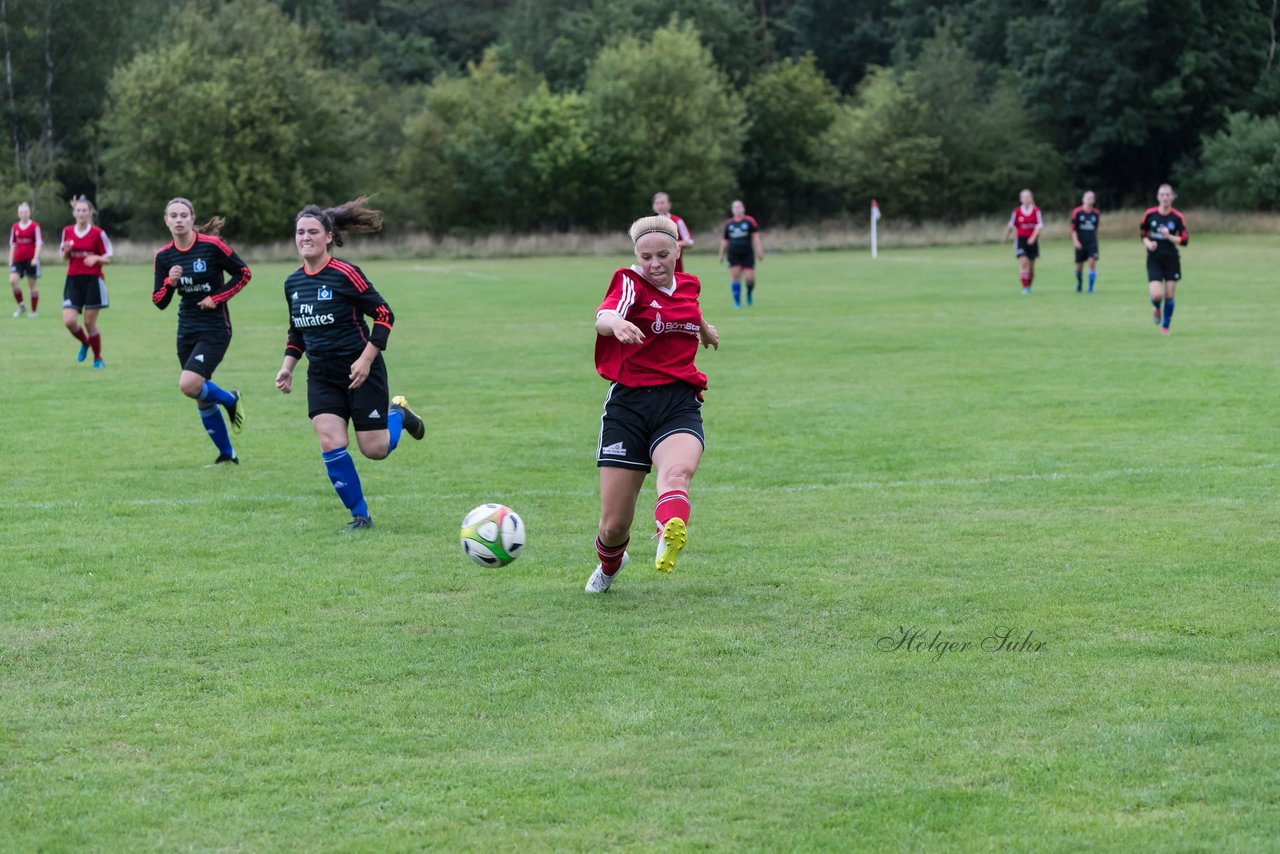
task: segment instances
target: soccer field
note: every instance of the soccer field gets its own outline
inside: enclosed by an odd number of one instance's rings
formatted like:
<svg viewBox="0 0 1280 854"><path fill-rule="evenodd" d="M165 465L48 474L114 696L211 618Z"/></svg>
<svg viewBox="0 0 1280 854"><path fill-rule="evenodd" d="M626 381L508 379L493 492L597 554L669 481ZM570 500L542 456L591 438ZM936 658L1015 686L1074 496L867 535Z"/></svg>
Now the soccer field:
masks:
<svg viewBox="0 0 1280 854"><path fill-rule="evenodd" d="M733 311L725 275L703 254L688 266L704 277L703 313L720 328L721 350L704 353L708 450L694 484L690 544L670 578L652 571L651 484L636 519L631 564L606 596L585 596L598 504L594 452L605 383L594 375L592 317L615 263L605 258L367 263L364 270L397 312L387 357L393 394L404 392L429 425L425 443L406 439L386 462L356 459L377 529L347 538L336 533L348 518L327 480L300 387L287 398L272 387L285 341L284 265L255 265L251 285L231 302L236 338L215 380L244 394L249 422L236 443L243 465L208 468L216 453L177 384L175 313L150 306L150 268L110 267L111 308L103 313L105 371L82 366L59 319L60 269L47 268L40 318L0 321L5 487L0 537L0 850L544 850L1274 850L1280 843L1280 535L1275 277L1280 251L1275 238L1198 238L1187 248L1172 337L1153 327L1139 243L1104 243L1098 294L1076 295L1068 243L1047 245L1031 297L1021 297L1009 246L771 256L762 267L755 308ZM525 556L504 570L482 570L461 556L456 536L463 513L485 500L511 504L529 525Z"/></svg>

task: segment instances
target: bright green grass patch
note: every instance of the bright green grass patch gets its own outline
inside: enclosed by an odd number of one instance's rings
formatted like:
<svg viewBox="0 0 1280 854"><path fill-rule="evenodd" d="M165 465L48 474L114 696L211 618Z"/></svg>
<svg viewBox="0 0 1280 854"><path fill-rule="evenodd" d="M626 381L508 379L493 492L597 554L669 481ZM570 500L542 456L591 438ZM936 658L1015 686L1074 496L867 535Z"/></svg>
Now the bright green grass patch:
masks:
<svg viewBox="0 0 1280 854"><path fill-rule="evenodd" d="M237 335L216 381L244 392L249 415L238 469L207 468L215 453L177 384L173 314L149 306L149 269L110 268L112 307L102 315L107 370L79 365L58 316L59 271L49 268L40 318L0 321L5 496L0 524L0 847L10 849L561 849L1260 850L1280 845L1278 426L1274 239L1201 239L1188 248L1173 336L1163 340L1151 323L1139 245L1106 243L1098 294L1076 295L1067 246L1048 245L1032 297L1021 297L1008 247L769 257L753 309L732 310L725 275L702 260L704 313L721 328L722 350L703 354L709 450L695 484L690 544L671 578L652 572L648 492L635 526L634 562L605 597L585 596L598 503L593 457L604 384L593 374L591 320L613 265L608 259L378 262L365 269L398 314L387 358L392 382L428 420L427 442L408 439L387 462L357 461L378 529L348 540L307 419L304 388L285 398L271 386L284 343L283 265L256 265L251 286L231 303ZM511 503L530 526L527 554L507 570L482 570L462 558L455 536L462 514L483 500ZM1038 651L982 651L1001 626L1043 645ZM935 648L886 650L902 626Z"/></svg>

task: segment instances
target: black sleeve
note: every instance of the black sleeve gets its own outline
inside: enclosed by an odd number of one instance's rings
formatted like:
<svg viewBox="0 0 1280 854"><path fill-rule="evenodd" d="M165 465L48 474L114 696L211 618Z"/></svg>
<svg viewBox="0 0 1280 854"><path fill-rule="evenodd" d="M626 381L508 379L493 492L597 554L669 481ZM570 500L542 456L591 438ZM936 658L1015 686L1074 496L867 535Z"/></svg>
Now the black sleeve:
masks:
<svg viewBox="0 0 1280 854"><path fill-rule="evenodd" d="M305 341L301 331L295 328L290 320L284 355L287 357L291 356L300 359L306 351ZM291 303L286 285L286 290L285 299L287 307L291 310Z"/></svg>
<svg viewBox="0 0 1280 854"><path fill-rule="evenodd" d="M369 340L380 350L386 349L394 321L394 316L390 307L359 269L353 266L344 264L344 275L346 280L343 286L347 297L362 313L373 321Z"/></svg>
<svg viewBox="0 0 1280 854"><path fill-rule="evenodd" d="M247 265L241 260L236 252L227 245L227 254L221 258L222 270L232 278L232 284L225 290L212 296L214 303L219 305L229 300L247 285L251 277L251 272Z"/></svg>
<svg viewBox="0 0 1280 854"><path fill-rule="evenodd" d="M162 269L160 253L157 253L153 262L154 281L152 299L154 304L158 309L163 310L169 305L176 290L169 282L167 269Z"/></svg>

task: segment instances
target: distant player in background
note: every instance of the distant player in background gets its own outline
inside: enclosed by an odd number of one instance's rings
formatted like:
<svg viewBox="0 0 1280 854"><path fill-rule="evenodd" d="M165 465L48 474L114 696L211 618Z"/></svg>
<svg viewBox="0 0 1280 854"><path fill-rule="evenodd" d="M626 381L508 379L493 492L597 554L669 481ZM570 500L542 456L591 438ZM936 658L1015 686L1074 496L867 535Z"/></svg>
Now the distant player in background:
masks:
<svg viewBox="0 0 1280 854"><path fill-rule="evenodd" d="M1089 266L1088 281L1088 293L1093 294L1097 275L1096 269L1099 253L1097 232L1100 222L1100 212L1095 205L1095 194L1091 191L1086 191L1083 195L1081 205L1072 210L1070 227L1075 251L1075 274L1077 285L1076 291L1081 293L1083 286L1083 267L1087 260Z"/></svg>
<svg viewBox="0 0 1280 854"><path fill-rule="evenodd" d="M746 304L752 306L755 283L755 265L764 259L762 240L758 225L754 219L746 214L743 202L735 199L731 204L732 217L725 222L721 244L716 263L722 263L727 257L731 276L731 287L735 308L741 308L742 284L746 283Z"/></svg>
<svg viewBox="0 0 1280 854"><path fill-rule="evenodd" d="M1029 295L1034 278L1036 260L1039 254L1038 238L1043 228L1043 221L1041 213L1034 203L1032 192L1028 188L1020 192L1020 206L1014 209L1004 236L1006 240L1013 234L1015 238L1015 255L1019 264L1019 275L1023 295Z"/></svg>
<svg viewBox="0 0 1280 854"><path fill-rule="evenodd" d="M694 245L694 241L684 220L671 212L671 204L668 194L664 192L659 192L654 195L652 202L652 208L655 214L666 217L673 221L676 225L680 236L678 242L680 249L680 255L677 260L675 272L679 273L684 272L683 260L685 250Z"/></svg>
<svg viewBox="0 0 1280 854"><path fill-rule="evenodd" d="M670 573L686 541L691 508L688 491L705 446L701 410L707 377L693 365L698 346L719 348L717 330L704 320L699 304L700 284L695 276L674 271L679 252L679 233L673 222L659 215L638 219L630 229L637 264L616 270L596 314L596 371L609 382L596 456L600 474L601 512L595 545L599 563L584 588L589 593L604 593L628 560L627 550L639 495L650 468L657 466L655 517L658 534L655 569Z"/></svg>
<svg viewBox="0 0 1280 854"><path fill-rule="evenodd" d="M75 224L64 227L59 252L69 262L63 300L63 321L71 335L82 343L75 360L83 362L91 348L94 356L93 367L98 370L106 366L102 358L102 338L97 326L98 313L109 305L108 296L102 268L111 261L112 251L110 240L102 229L93 224L94 208L85 196L80 196L71 202ZM79 316L83 311L84 327L79 324Z"/></svg>
<svg viewBox="0 0 1280 854"><path fill-rule="evenodd" d="M38 280L40 273L40 254L43 244L40 224L31 219L31 209L28 203L24 202L18 206L18 221L12 224L9 243L9 279L17 307L12 317L16 318L28 313L22 297L21 278L27 278L31 299L30 317L36 317L39 299Z"/></svg>
<svg viewBox="0 0 1280 854"><path fill-rule="evenodd" d="M192 202L179 196L165 206L164 221L173 239L156 253L154 264L153 305L162 310L168 307L175 294L179 294L177 353L182 368L178 385L183 394L196 401L203 427L219 452L214 464L240 464L218 405L225 407L234 432L240 434L246 417L239 390L225 390L212 383L213 373L225 356L233 333L227 302L244 288L252 276L249 268L218 235L225 220L216 216L197 227Z"/></svg>
<svg viewBox="0 0 1280 854"><path fill-rule="evenodd" d="M290 311L290 325L283 363L274 383L285 395L291 393L293 371L302 355L308 355L307 390L309 413L331 484L353 517L343 533L374 527L350 452L348 422L354 423L357 445L364 457L380 461L396 449L404 429L420 441L426 432L423 422L409 407L403 395L388 400L388 377L383 357L394 320L391 308L356 266L332 256L331 247L342 245L344 233L375 232L381 229L382 213L368 208L363 197L333 208L306 207L295 217L295 244L303 264L285 279L284 295ZM372 329L364 321L365 316L373 319Z"/></svg>
<svg viewBox="0 0 1280 854"><path fill-rule="evenodd" d="M1147 267L1150 300L1153 307L1154 322L1160 326L1161 335L1169 335L1171 320L1174 313L1176 287L1181 278L1179 246L1185 246L1190 239L1184 216L1172 206L1176 196L1170 184L1162 184L1158 189L1157 197L1158 205L1144 212L1140 225L1140 232L1147 251Z"/></svg>

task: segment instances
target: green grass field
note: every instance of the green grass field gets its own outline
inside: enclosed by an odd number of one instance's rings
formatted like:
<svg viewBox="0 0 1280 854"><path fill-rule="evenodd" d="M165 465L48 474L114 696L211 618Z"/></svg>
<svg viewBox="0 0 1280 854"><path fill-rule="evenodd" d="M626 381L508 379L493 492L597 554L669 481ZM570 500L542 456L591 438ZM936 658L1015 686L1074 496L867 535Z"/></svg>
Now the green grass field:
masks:
<svg viewBox="0 0 1280 854"><path fill-rule="evenodd" d="M357 461L378 529L353 539L336 535L347 517L326 479L302 396L275 392L286 322L281 265L257 265L251 286L232 302L237 337L216 379L245 393L249 416L237 468L207 468L215 453L177 384L173 314L149 305L149 268L110 268L111 309L103 313L106 371L80 366L59 319L60 270L49 267L40 318L0 321L4 498L0 534L0 850L551 850L1280 850L1280 526L1274 238L1207 238L1188 247L1173 336L1161 339L1151 322L1138 243L1106 243L1098 294L1077 296L1066 243L1047 246L1033 296L1022 298L1006 246L769 257L752 310L732 311L725 276L699 255L705 316L720 327L722 349L699 357L712 382L704 411L710 446L694 485L690 545L670 578L651 571L650 496L641 505L630 567L605 597L585 596L598 503L593 453L605 384L593 374L591 318L615 263L609 259L377 262L364 267L398 314L388 358L393 393L405 392L428 422L427 442L406 441L387 462ZM462 514L483 501L507 502L525 517L531 540L521 561L486 571L463 559L455 537ZM982 650L1003 627L1029 649ZM933 649L893 648L903 628Z"/></svg>

